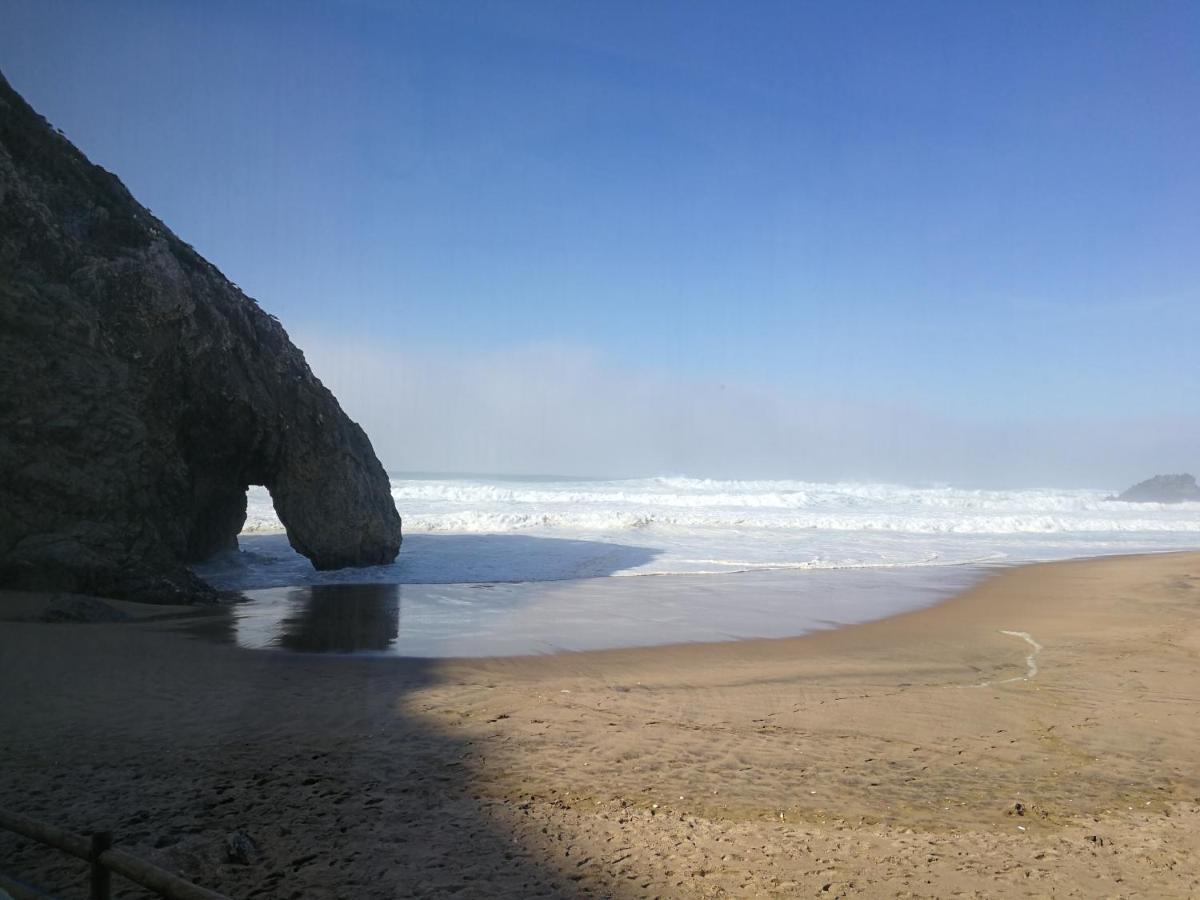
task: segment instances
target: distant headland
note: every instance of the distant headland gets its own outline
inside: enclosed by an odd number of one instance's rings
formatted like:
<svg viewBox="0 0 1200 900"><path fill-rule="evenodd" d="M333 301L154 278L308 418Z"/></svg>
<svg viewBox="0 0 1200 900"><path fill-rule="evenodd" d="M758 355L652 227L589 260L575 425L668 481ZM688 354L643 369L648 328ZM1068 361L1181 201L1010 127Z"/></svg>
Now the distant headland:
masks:
<svg viewBox="0 0 1200 900"><path fill-rule="evenodd" d="M1129 488L1117 496L1108 499L1129 502L1146 502L1175 503L1193 501L1200 501L1200 489L1194 476L1189 473L1166 475L1156 475Z"/></svg>

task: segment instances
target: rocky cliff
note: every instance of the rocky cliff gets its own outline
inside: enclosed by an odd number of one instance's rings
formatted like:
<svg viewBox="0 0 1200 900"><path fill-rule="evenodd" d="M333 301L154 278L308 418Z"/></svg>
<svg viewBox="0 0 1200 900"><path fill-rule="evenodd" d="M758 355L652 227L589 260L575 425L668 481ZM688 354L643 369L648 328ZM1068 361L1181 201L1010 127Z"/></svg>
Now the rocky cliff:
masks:
<svg viewBox="0 0 1200 900"><path fill-rule="evenodd" d="M1200 501L1200 488L1197 484L1195 477L1189 474L1175 474L1173 475L1158 475L1132 486L1113 499L1130 502L1151 502L1172 503L1192 501Z"/></svg>
<svg viewBox="0 0 1200 900"><path fill-rule="evenodd" d="M401 544L401 526L385 473L365 435L311 371L281 325L134 200L117 178L91 162L24 102L0 75L0 586L74 591L163 602L214 596L184 565L234 546L245 515L247 485L267 486L293 546L322 569L391 562Z"/></svg>

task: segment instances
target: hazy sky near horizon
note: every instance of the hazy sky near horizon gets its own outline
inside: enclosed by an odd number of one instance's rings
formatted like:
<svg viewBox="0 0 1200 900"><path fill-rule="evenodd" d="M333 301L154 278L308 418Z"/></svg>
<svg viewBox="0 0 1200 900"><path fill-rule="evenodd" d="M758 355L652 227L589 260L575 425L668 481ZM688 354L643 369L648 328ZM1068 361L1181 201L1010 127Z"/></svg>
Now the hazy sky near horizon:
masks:
<svg viewBox="0 0 1200 900"><path fill-rule="evenodd" d="M921 480L1118 487L1153 472L1200 469L1200 9L1189 3L1003 3L241 2L4 0L0 7L0 68L15 87L96 162L116 172L144 204L280 319L393 469Z"/></svg>

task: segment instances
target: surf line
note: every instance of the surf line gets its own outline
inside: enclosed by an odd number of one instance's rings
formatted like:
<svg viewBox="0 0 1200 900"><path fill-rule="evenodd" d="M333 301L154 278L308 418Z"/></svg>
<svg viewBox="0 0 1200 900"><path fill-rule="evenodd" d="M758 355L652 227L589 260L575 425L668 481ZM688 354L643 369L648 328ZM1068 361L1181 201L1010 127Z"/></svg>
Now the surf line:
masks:
<svg viewBox="0 0 1200 900"><path fill-rule="evenodd" d="M971 686L979 688L1019 681L1027 681L1033 679L1038 674L1037 655L1044 649L1042 645L1036 641L1030 633L1022 631L1008 630L1000 630L1000 634L1017 637L1029 644L1032 650L1025 658L1027 669L1026 674L1022 676L1016 676L995 682L987 681Z"/></svg>

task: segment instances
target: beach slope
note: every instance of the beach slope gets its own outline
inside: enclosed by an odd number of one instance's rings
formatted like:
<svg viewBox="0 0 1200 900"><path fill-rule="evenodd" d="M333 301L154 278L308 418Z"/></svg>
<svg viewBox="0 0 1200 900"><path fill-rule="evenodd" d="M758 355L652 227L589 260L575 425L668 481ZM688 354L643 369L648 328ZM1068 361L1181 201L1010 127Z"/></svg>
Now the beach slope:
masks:
<svg viewBox="0 0 1200 900"><path fill-rule="evenodd" d="M258 653L196 640L174 620L95 624L0 624L0 804L79 829L110 827L123 845L234 896L326 897L459 896L1189 896L1200 892L1200 554L1187 553L1043 564L1001 572L960 597L922 611L800 638L473 661L407 661ZM11 869L61 891L81 867L1 836L0 853ZM240 831L254 840L251 859L230 855L228 839Z"/></svg>

